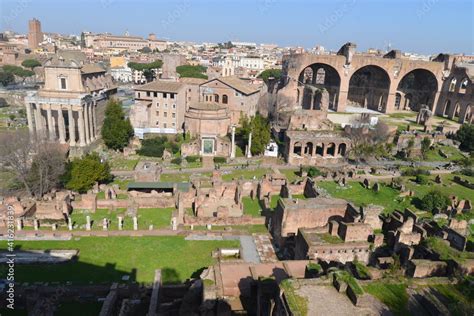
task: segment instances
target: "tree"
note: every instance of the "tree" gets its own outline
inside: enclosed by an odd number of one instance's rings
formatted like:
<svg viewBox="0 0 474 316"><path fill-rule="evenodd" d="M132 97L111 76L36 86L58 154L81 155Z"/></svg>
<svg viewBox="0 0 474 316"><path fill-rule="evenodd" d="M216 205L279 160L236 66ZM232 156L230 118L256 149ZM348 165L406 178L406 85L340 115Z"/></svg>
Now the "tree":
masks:
<svg viewBox="0 0 474 316"><path fill-rule="evenodd" d="M457 132L456 135L456 139L461 143L460 145L460 149L461 149L468 152L474 152L474 125L465 123L460 128Z"/></svg>
<svg viewBox="0 0 474 316"><path fill-rule="evenodd" d="M132 69L139 71L150 70L154 69L158 69L162 67L163 62L160 60L155 60L154 62L148 63L142 63L130 62L126 65Z"/></svg>
<svg viewBox="0 0 474 316"><path fill-rule="evenodd" d="M85 155L82 159L77 158L70 162L67 166L66 172L63 178L66 188L80 193L84 193L91 189L96 182L101 183L106 183L114 179L110 172L110 165L106 162L102 162L98 154L96 153Z"/></svg>
<svg viewBox="0 0 474 316"><path fill-rule="evenodd" d="M60 178L64 171L65 155L59 144L50 142L30 137L28 131L19 131L9 132L0 134L0 163L1 169L13 175L16 182L20 185L19 189L26 191L27 195L39 198L52 189L58 187Z"/></svg>
<svg viewBox="0 0 474 316"><path fill-rule="evenodd" d="M358 160L367 160L373 158L377 158L386 156L390 154L393 145L387 142L390 134L388 125L384 122L380 122L372 128L367 129L369 122L364 118L360 118L352 122L352 127L346 131L347 136L351 138L352 144L352 148L350 152L351 157Z"/></svg>
<svg viewBox="0 0 474 316"><path fill-rule="evenodd" d="M12 75L17 76L23 78L29 77L34 75L35 74L33 71L25 69L21 67L13 65L4 65L3 67L3 71L9 73L14 74Z"/></svg>
<svg viewBox="0 0 474 316"><path fill-rule="evenodd" d="M420 202L420 205L423 210L427 210L432 212L436 209L438 209L442 210L446 209L449 204L450 206L450 200L448 196L444 193L438 190L432 190L423 197Z"/></svg>
<svg viewBox="0 0 474 316"><path fill-rule="evenodd" d="M39 146L36 154L33 159L28 176L28 181L31 189L34 195L39 198L54 188L59 188L61 181L61 177L63 176L65 168L65 160L66 154L57 143L45 143Z"/></svg>
<svg viewBox="0 0 474 316"><path fill-rule="evenodd" d="M421 142L421 153L423 158L426 159L426 155L428 152L431 146L431 140L427 137L425 137Z"/></svg>
<svg viewBox="0 0 474 316"><path fill-rule="evenodd" d="M15 79L13 74L9 72L1 71L0 72L0 83L4 86L6 86L10 84L14 83Z"/></svg>
<svg viewBox="0 0 474 316"><path fill-rule="evenodd" d="M176 69L177 73L182 77L195 78L208 79L208 77L205 73L207 69L203 66L197 65L198 66L187 65L177 66Z"/></svg>
<svg viewBox="0 0 474 316"><path fill-rule="evenodd" d="M30 68L32 70L36 67L42 66L41 65L41 64L38 60L34 59L25 59L22 63L21 65L26 68Z"/></svg>
<svg viewBox="0 0 474 316"><path fill-rule="evenodd" d="M282 70L280 69L269 69L265 70L257 77L260 78L266 83L268 83L270 79L273 80L278 80L280 79L282 74Z"/></svg>
<svg viewBox="0 0 474 316"><path fill-rule="evenodd" d="M101 132L105 145L109 148L114 150L118 150L122 151L124 147L128 145L130 138L133 136L134 132L129 119L126 119L122 108L122 103L113 99L108 102L105 113L105 117L103 125Z"/></svg>
<svg viewBox="0 0 474 316"><path fill-rule="evenodd" d="M152 49L146 46L144 47L143 48L139 50L139 52L147 54L152 52Z"/></svg>
<svg viewBox="0 0 474 316"><path fill-rule="evenodd" d="M263 153L270 140L271 136L269 124L268 120L264 117L258 113L250 119L246 116L242 116L240 119L240 123L241 127L236 130L236 134L240 137L242 141L246 144L248 143L250 133L252 133L252 137L251 152L254 155L259 155Z"/></svg>

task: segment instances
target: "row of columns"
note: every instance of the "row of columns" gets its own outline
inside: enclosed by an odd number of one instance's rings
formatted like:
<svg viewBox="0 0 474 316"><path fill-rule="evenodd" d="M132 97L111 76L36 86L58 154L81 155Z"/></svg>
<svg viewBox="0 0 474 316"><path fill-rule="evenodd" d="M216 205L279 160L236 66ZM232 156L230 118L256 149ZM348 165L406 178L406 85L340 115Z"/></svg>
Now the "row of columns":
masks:
<svg viewBox="0 0 474 316"><path fill-rule="evenodd" d="M95 107L94 103L83 104L81 108L77 109L70 105L65 106L63 105L52 106L51 104L31 103L27 103L26 108L29 131L32 134L36 133L38 135L46 136L51 140L58 140L62 144L69 143L70 146L86 146L93 142L97 137L97 123ZM67 108L68 116L67 125L64 118L63 109ZM43 114L44 109L46 112L46 118ZM68 133L65 132L67 127ZM77 116L77 124L75 118Z"/></svg>

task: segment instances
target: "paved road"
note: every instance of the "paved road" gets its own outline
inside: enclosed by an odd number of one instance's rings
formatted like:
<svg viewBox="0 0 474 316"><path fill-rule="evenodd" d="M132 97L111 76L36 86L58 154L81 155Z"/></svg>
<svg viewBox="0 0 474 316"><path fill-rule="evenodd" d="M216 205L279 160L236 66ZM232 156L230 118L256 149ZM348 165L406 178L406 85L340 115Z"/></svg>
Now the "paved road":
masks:
<svg viewBox="0 0 474 316"><path fill-rule="evenodd" d="M240 236L240 240L242 251L241 258L246 262L256 263L260 263L260 257L257 250L253 237L254 236Z"/></svg>

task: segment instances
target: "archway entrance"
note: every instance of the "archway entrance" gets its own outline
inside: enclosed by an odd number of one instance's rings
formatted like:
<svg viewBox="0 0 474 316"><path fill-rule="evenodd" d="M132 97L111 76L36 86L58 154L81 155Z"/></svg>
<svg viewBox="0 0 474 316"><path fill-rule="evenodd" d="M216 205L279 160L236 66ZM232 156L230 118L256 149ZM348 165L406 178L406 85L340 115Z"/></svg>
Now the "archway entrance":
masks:
<svg viewBox="0 0 474 316"><path fill-rule="evenodd" d="M368 65L357 70L351 77L349 82L348 105L366 108L378 111L385 111L390 87L390 80L389 76L385 70L377 66L372 65Z"/></svg>
<svg viewBox="0 0 474 316"><path fill-rule="evenodd" d="M404 76L397 87L397 91L399 91L406 95L410 95L410 100L406 103L407 107L403 109L408 110L419 111L422 105L428 105L432 110L434 104L436 92L437 92L438 84L435 75L430 71L423 69L415 69ZM401 104L404 103L402 99Z"/></svg>
<svg viewBox="0 0 474 316"><path fill-rule="evenodd" d="M336 69L329 65L321 63L316 63L308 66L301 72L298 81L298 94L303 96L300 106L304 109L312 109L316 97L312 92L310 88L324 89L328 91L329 95L329 109L337 110L338 98L340 86L340 77Z"/></svg>

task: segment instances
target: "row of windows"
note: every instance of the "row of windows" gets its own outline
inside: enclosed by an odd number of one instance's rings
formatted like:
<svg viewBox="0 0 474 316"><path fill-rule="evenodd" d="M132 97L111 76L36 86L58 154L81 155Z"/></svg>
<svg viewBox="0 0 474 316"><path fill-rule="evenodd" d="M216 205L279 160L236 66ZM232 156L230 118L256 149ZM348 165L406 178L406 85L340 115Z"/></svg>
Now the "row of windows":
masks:
<svg viewBox="0 0 474 316"><path fill-rule="evenodd" d="M467 78L463 80L459 88L459 89L458 93L462 93L462 94L466 93L466 91L468 83L468 79ZM456 88L457 80L456 78L453 78L450 83L449 90L449 92L455 92Z"/></svg>
<svg viewBox="0 0 474 316"><path fill-rule="evenodd" d="M205 101L207 102L211 102L220 103L220 96L217 94L213 94L215 95L205 95ZM228 96L224 94L223 96L222 94L222 103L224 104L228 104Z"/></svg>
<svg viewBox="0 0 474 316"><path fill-rule="evenodd" d="M168 108L168 104L166 102L164 105L164 108L168 109L166 108ZM172 108L175 109L176 109L176 104L172 104ZM160 105L157 101L156 106L158 109L160 106Z"/></svg>
<svg viewBox="0 0 474 316"><path fill-rule="evenodd" d="M168 124L167 123L163 123L163 128L168 128ZM159 121L156 121L156 125L158 128L160 124ZM177 125L174 123L172 123L171 126L174 127Z"/></svg>
<svg viewBox="0 0 474 316"><path fill-rule="evenodd" d="M167 118L168 116L168 112L163 112L163 117ZM176 117L176 113L174 112L173 112L171 117L174 118ZM158 111L156 111L156 115L159 116L160 116L160 112Z"/></svg>
<svg viewBox="0 0 474 316"><path fill-rule="evenodd" d="M175 99L175 97L176 93L165 93L155 92L147 91L146 94L147 97L152 97L152 96L156 98L157 97L160 95L164 98L168 98L168 95L170 99ZM141 92L137 92L137 97L140 98L141 98Z"/></svg>
<svg viewBox="0 0 474 316"><path fill-rule="evenodd" d="M161 93L163 98L168 98L168 94L170 98L171 99L175 99L175 93L165 93L153 92L153 97L158 97ZM151 97L152 96L152 92L148 91L146 93L147 97Z"/></svg>

